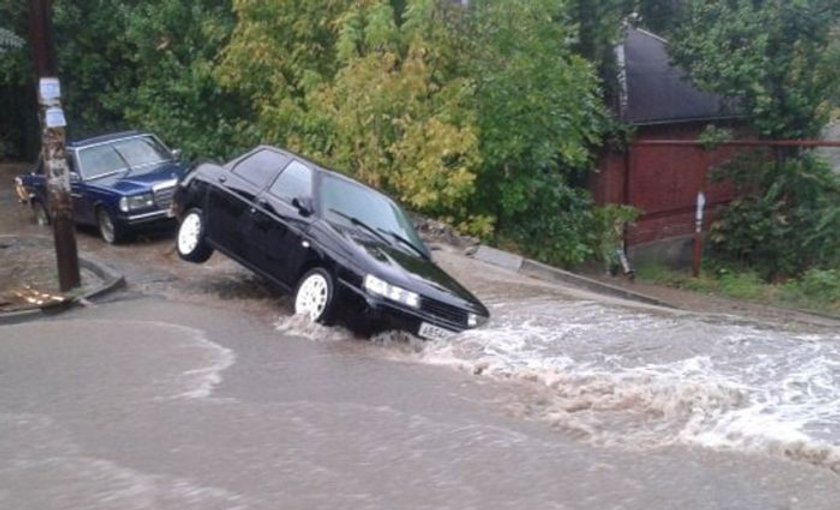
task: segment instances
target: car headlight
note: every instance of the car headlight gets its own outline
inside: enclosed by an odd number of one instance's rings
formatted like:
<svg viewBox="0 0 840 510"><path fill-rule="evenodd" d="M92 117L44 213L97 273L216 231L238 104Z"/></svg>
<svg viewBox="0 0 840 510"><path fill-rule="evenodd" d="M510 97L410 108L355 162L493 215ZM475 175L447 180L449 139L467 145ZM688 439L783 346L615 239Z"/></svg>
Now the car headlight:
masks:
<svg viewBox="0 0 840 510"><path fill-rule="evenodd" d="M468 327L475 327L480 326L486 323L488 319L486 316L475 314L473 313L469 313L467 323L468 321Z"/></svg>
<svg viewBox="0 0 840 510"><path fill-rule="evenodd" d="M150 193L146 193L127 197L122 197L119 202L119 209L124 212L152 207L154 206L154 196Z"/></svg>
<svg viewBox="0 0 840 510"><path fill-rule="evenodd" d="M420 304L420 299L418 294L389 283L373 275L369 274L364 277L364 288L369 292L406 305L415 308L419 308Z"/></svg>

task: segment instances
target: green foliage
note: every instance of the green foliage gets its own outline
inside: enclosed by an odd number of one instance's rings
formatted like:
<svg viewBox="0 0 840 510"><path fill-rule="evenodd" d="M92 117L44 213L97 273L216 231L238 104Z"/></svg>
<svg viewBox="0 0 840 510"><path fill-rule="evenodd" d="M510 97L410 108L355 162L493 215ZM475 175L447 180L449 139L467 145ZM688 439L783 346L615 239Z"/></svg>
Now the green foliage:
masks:
<svg viewBox="0 0 840 510"><path fill-rule="evenodd" d="M306 153L313 154L369 183L392 191L402 201L415 210L458 222L470 221L465 204L474 191L475 176L480 159L476 129L468 102L472 94L470 81L446 72L447 67L453 67L457 54L449 39L451 35L438 21L451 7L432 1L407 2L402 25L396 26L394 12L388 2L360 2L342 16L337 44L339 69L332 81L317 88L307 96L308 125L300 125L291 141L293 145L301 145Z"/></svg>
<svg viewBox="0 0 840 510"><path fill-rule="evenodd" d="M154 131L166 139L178 144L187 158L207 157L226 158L253 144L254 140L248 124L247 102L239 95L222 90L214 76L214 60L232 33L235 21L228 0L203 0L184 3L178 0L166 0L157 2L144 2L122 8L126 26L123 36L134 72L126 78L129 83L119 84L106 97L108 105L119 112L129 124Z"/></svg>
<svg viewBox="0 0 840 510"><path fill-rule="evenodd" d="M529 181L520 181L527 187L521 191L524 196L530 197L531 202L527 209L515 216L513 221L508 222L502 233L517 243L525 254L550 264L568 266L579 264L594 253L589 234L592 224L592 199L585 190L570 187L556 174L544 172L533 176Z"/></svg>
<svg viewBox="0 0 840 510"><path fill-rule="evenodd" d="M593 252L591 199L582 187L592 162L591 153L606 126L596 69L609 55L632 1L486 0L462 4L445 0L213 0L179 1L55 0L53 22L71 138L129 127L154 130L190 156L225 158L259 141L293 148L391 192L413 209L445 220L468 232L490 239L498 230L523 246L531 254L555 263L574 264ZM34 89L28 57L6 52L0 64L0 83ZM0 14L14 33L26 32L26 8L19 2L0 0Z"/></svg>
<svg viewBox="0 0 840 510"><path fill-rule="evenodd" d="M524 247L531 247L529 253L547 261L567 265L577 263L591 253L586 230L591 218L591 201L586 193L571 186L591 164L589 148L598 142L604 119L594 67L573 52L572 43L576 34L564 2L552 0L513 3L490 0L477 4L470 32L472 60L469 72L476 84L475 103L483 164L479 174L476 209L497 218L499 227Z"/></svg>
<svg viewBox="0 0 840 510"><path fill-rule="evenodd" d="M638 23L654 33L666 36L679 26L680 16L684 4L689 3L682 0L638 0L637 5Z"/></svg>
<svg viewBox="0 0 840 510"><path fill-rule="evenodd" d="M709 151L715 149L721 144L732 139L732 130L724 128L720 128L710 123L698 137L698 142L702 145L705 150Z"/></svg>
<svg viewBox="0 0 840 510"><path fill-rule="evenodd" d="M810 308L840 310L840 270L836 269L823 270L817 269L810 269L800 279L787 282L782 286L781 294L783 299L792 303Z"/></svg>
<svg viewBox="0 0 840 510"><path fill-rule="evenodd" d="M605 264L607 271L619 264L617 250L624 250L624 233L626 228L632 226L642 213L637 209L626 205L608 204L604 206L594 208L592 226L590 230L595 257Z"/></svg>
<svg viewBox="0 0 840 510"><path fill-rule="evenodd" d="M55 43L65 111L68 118L68 134L72 139L124 128L150 129L181 147L187 157L224 157L252 143L253 139L246 123L248 119L247 104L236 95L222 91L216 82L213 73L214 62L233 29L235 21L229 0L200 0L185 3L176 0L125 2L114 0L57 0L52 3ZM13 62L0 64L0 83L18 83L34 91L28 52L20 52ZM15 27L26 26L26 9L7 0L0 3L0 14L7 14ZM21 104L33 119L36 115L34 104Z"/></svg>
<svg viewBox="0 0 840 510"><path fill-rule="evenodd" d="M828 169L825 164L815 158L808 156L800 159L786 161L781 166L771 162L755 164L747 171L737 168L731 174L742 191L754 191L733 202L711 229L710 238L717 256L754 267L765 280L772 280L800 275L810 267L837 267L840 263L840 241L837 234L840 230L840 183L837 176Z"/></svg>
<svg viewBox="0 0 840 510"><path fill-rule="evenodd" d="M11 31L11 30L0 27L0 55L10 50L20 48L23 46L24 40Z"/></svg>
<svg viewBox="0 0 840 510"><path fill-rule="evenodd" d="M237 21L230 42L222 49L215 75L223 86L250 99L251 110L255 113L255 134L263 141L284 145L302 129L320 137L318 119L308 118L308 94L323 84L332 82L338 67L336 52L342 17L353 4L353 0L327 0L302 2L295 0L233 0L233 8Z"/></svg>
<svg viewBox="0 0 840 510"><path fill-rule="evenodd" d="M130 60L130 48L124 35L128 26L123 3L115 0L81 0L77 1L57 0L53 2L53 17L56 56L62 87L62 99L68 124L68 135L73 139L110 130L125 128L119 106L110 101L108 96L118 88L134 86L137 81L133 79L134 69Z"/></svg>
<svg viewBox="0 0 840 510"><path fill-rule="evenodd" d="M497 0L478 1L466 8L444 0L324 2L318 7L291 8L292 2L234 1L238 22L216 73L223 85L247 94L257 115L255 130L264 141L292 147L392 193L415 210L442 218L473 234L489 237L497 225L523 245L557 253L553 260L575 263L591 251L587 237L591 200L571 185L591 164L589 147L597 143L604 119L594 69L572 50L577 32L563 0L534 0L514 3Z"/></svg>
<svg viewBox="0 0 840 510"><path fill-rule="evenodd" d="M774 0L715 0L687 3L685 18L672 40L669 51L677 63L684 67L701 88L737 100L739 107L745 111L754 129L766 138L815 138L824 123L826 112L825 103L840 88L840 54L837 50L838 39L831 36L832 27L837 26L840 4L835 0L801 0L793 2Z"/></svg>
<svg viewBox="0 0 840 510"><path fill-rule="evenodd" d="M644 265L637 268L636 275L638 280L708 294L715 294L745 300L780 306L791 306L802 309L825 312L836 314L840 313L840 270L811 269L798 278L792 278L782 283L766 283L756 272L742 266L722 266L712 270L702 271L699 277L695 278L686 273L667 269L660 265Z"/></svg>

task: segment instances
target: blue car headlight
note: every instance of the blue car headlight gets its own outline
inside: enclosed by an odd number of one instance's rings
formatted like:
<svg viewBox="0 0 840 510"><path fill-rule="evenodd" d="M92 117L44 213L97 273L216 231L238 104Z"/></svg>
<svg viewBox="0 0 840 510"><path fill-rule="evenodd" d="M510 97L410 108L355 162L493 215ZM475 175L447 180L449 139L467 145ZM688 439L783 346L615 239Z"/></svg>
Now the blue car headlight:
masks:
<svg viewBox="0 0 840 510"><path fill-rule="evenodd" d="M391 300L404 304L413 308L419 308L420 304L420 299L418 294L387 282L373 275L369 274L364 277L364 289L372 294L384 297Z"/></svg>
<svg viewBox="0 0 840 510"><path fill-rule="evenodd" d="M134 210L145 209L155 206L153 193L145 193L143 194L126 197L122 197L119 202L119 207L122 212L129 212Z"/></svg>

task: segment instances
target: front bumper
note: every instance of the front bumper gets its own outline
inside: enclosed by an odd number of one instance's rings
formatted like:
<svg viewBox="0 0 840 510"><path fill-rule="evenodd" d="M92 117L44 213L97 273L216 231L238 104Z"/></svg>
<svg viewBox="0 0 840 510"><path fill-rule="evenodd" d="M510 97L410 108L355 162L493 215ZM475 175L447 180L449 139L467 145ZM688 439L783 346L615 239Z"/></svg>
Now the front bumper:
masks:
<svg viewBox="0 0 840 510"><path fill-rule="evenodd" d="M121 220L125 225L134 226L158 222L175 221L175 219L171 209L167 209L134 214L128 213L121 216Z"/></svg>
<svg viewBox="0 0 840 510"><path fill-rule="evenodd" d="M352 307L359 310L381 330L402 330L420 337L429 337L420 333L422 328L431 329L439 328L453 334L470 329L466 324L462 324L420 309L413 309L381 297L372 295L344 280L339 279L340 300L353 303Z"/></svg>

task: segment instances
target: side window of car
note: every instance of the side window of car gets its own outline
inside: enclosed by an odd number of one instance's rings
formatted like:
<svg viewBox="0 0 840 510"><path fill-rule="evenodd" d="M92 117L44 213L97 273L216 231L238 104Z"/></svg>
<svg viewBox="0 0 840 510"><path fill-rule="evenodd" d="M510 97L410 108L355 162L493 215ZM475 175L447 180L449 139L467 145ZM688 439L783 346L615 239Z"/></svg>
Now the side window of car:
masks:
<svg viewBox="0 0 840 510"><path fill-rule="evenodd" d="M278 153L267 150L260 150L238 163L232 170L234 174L238 175L256 185L261 189L276 175L278 171L286 162L288 158Z"/></svg>
<svg viewBox="0 0 840 510"><path fill-rule="evenodd" d="M296 160L292 160L270 187L269 193L285 201L290 202L295 198L299 198L310 197L312 193L312 170L302 163Z"/></svg>

